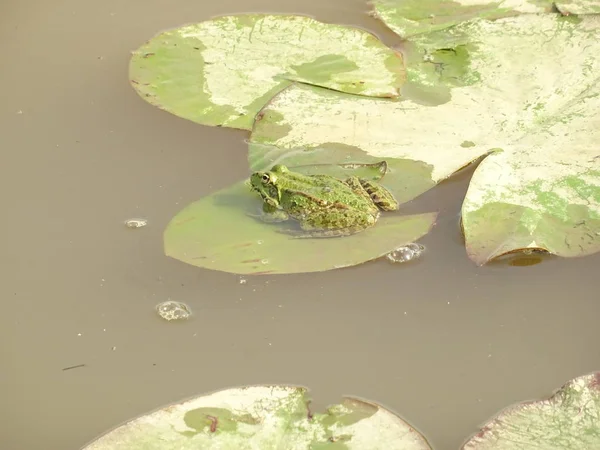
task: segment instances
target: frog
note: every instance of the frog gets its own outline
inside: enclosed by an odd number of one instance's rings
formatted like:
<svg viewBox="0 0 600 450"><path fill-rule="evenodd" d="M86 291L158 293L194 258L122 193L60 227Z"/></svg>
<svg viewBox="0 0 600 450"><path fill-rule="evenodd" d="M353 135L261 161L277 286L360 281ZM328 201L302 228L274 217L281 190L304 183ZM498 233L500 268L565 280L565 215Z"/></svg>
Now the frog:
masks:
<svg viewBox="0 0 600 450"><path fill-rule="evenodd" d="M399 203L388 189L374 181L354 176L343 179L324 174L308 175L292 171L286 165L276 164L268 171L257 171L250 176L250 188L258 193L262 200L262 214L254 217L268 223L277 223L291 220L297 222L301 230L285 229L280 231L298 238L337 237L346 236L361 232L375 225L379 218L381 211L394 211L399 209Z"/></svg>

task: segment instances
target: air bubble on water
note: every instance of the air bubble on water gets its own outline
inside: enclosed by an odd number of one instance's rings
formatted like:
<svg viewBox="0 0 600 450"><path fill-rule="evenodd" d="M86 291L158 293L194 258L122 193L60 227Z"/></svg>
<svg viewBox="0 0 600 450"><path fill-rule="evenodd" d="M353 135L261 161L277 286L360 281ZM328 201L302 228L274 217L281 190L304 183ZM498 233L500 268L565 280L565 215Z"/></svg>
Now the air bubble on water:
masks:
<svg viewBox="0 0 600 450"><path fill-rule="evenodd" d="M147 225L147 220L145 219L137 218L133 218L125 221L125 225L129 228L139 228L143 227Z"/></svg>
<svg viewBox="0 0 600 450"><path fill-rule="evenodd" d="M158 315L162 318L168 321L175 320L183 320L188 319L191 315L191 311L189 307L185 304L181 302L174 301L168 300L157 305L156 308Z"/></svg>
<svg viewBox="0 0 600 450"><path fill-rule="evenodd" d="M410 261L419 258L425 250L425 248L422 244L411 243L404 246L398 248L386 255L386 257L390 262L395 263L402 263Z"/></svg>

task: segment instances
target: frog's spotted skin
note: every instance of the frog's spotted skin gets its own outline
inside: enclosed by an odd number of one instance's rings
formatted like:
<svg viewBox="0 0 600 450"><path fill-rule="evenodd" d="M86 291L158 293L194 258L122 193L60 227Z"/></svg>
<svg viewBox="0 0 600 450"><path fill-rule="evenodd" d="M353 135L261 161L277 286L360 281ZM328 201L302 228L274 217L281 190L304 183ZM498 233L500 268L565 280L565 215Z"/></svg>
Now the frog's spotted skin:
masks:
<svg viewBox="0 0 600 450"><path fill-rule="evenodd" d="M397 201L390 191L379 184L362 178L352 177L345 180L348 185L355 190L360 190L361 188L367 193L374 204L380 209L384 211L392 211L397 210L399 206Z"/></svg>
<svg viewBox="0 0 600 450"><path fill-rule="evenodd" d="M389 211L397 210L399 206L397 201L387 189L377 183L356 177L341 180L328 175L305 175L290 171L286 166L276 165L270 171L253 173L250 180L252 188L263 198L263 215L258 217L267 222L281 222L291 218L298 222L302 231L288 230L283 231L298 237L333 237L350 235L364 230L376 224L380 214L380 210Z"/></svg>

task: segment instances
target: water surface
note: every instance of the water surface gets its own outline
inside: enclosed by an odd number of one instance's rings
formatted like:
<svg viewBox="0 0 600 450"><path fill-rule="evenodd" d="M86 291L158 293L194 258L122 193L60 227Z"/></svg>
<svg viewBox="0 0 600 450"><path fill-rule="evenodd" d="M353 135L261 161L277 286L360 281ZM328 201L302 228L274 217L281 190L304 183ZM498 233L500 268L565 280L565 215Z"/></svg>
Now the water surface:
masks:
<svg viewBox="0 0 600 450"><path fill-rule="evenodd" d="M483 420L513 402L547 395L566 380L600 368L597 338L599 257L569 260L553 259L522 268L497 263L480 269L467 259L457 228L457 216L470 174L467 170L411 204L415 211L441 210L440 223L422 242L428 250L415 264L391 265L384 260L349 269L307 275L246 278L194 268L162 255L162 230L184 205L247 176L245 132L198 126L144 103L127 83L129 53L160 30L222 14L261 11L314 15L319 20L365 27L393 46L398 39L368 14L363 0L303 0L142 1L8 0L0 9L2 168L3 235L0 331L0 393L2 397L0 440L3 448L15 450L77 449L107 429L148 410L191 396L242 384L287 383L307 385L321 408L348 393L385 404L418 427L438 450L455 449ZM182 324L164 322L156 314L154 305L169 299L186 302L194 312L194 319ZM128 218L147 218L148 227L131 230L122 223Z"/></svg>

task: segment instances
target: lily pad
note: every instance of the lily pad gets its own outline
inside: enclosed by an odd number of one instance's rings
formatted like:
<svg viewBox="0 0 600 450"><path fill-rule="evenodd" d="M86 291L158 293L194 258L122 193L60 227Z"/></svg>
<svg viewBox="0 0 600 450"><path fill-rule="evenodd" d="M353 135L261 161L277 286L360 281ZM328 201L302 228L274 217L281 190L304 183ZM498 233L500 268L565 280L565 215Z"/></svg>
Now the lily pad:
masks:
<svg viewBox="0 0 600 450"><path fill-rule="evenodd" d="M166 228L164 235L165 254L194 266L240 274L274 274L312 272L328 270L355 265L381 257L396 248L416 240L426 234L434 224L436 217L435 213L404 216L393 213L384 213L375 226L354 235L336 238L299 239L280 232L285 225L263 223L247 214L258 214L261 204L260 197L251 191L245 181L217 192L189 205L175 216Z"/></svg>
<svg viewBox="0 0 600 450"><path fill-rule="evenodd" d="M600 14L600 1L596 0L575 0L569 1L567 0L565 1L554 2L556 7L562 14L568 15L572 14L576 15L591 14Z"/></svg>
<svg viewBox="0 0 600 450"><path fill-rule="evenodd" d="M533 449L556 450L571 450L596 449L600 448L600 372L577 378L567 383L550 398L546 400L522 403L505 410L483 427L481 431L463 444L462 450L529 450Z"/></svg>
<svg viewBox="0 0 600 450"><path fill-rule="evenodd" d="M435 105L444 103L450 100L450 88L468 85L477 80L479 74L469 70L470 49L464 45L475 42L470 35L462 35L458 29L447 34L448 29L467 21L492 20L524 14L565 11L561 2L556 3L550 0L413 0L372 0L374 14L396 33L409 41L405 42L403 52L407 65L407 83L403 85L402 96L426 105ZM579 14L595 12L600 8L598 0L574 0L567 5L573 11L569 14Z"/></svg>
<svg viewBox="0 0 600 450"><path fill-rule="evenodd" d="M396 194L399 190L392 185L404 187L409 193L404 201L411 199L432 188L435 184L489 152L491 147L483 145L467 145L468 139L479 141L470 133L462 136L454 123L434 122L424 114L412 119L418 105L408 102L364 98L306 85L294 85L279 93L260 113L250 138L250 161L260 166L266 157L270 162L286 161L285 156L298 164L316 160L321 162L386 160L392 171L397 166L405 165L397 171L386 176L386 186ZM426 129L419 120L427 120L431 129ZM430 116L434 114L435 109L426 109ZM436 138L445 133L445 140Z"/></svg>
<svg viewBox="0 0 600 450"><path fill-rule="evenodd" d="M308 146L297 148L292 145L288 146L283 145L279 142L280 147L269 146L268 142L274 142L268 122L276 126L276 122L270 114L270 110L266 108L262 111L265 127L259 132L255 132L249 145L249 158L250 168L254 171L267 169L276 164L284 164L288 166L295 166L294 170L307 174L324 174L343 179L352 176L366 177L380 182L380 179L362 170L358 170L358 166L369 164L376 165L385 161L385 177L381 183L392 192L400 204L406 203L436 185L432 178L433 166L424 162L398 158L388 158L382 159L368 154L359 148L343 144L325 143L314 147Z"/></svg>
<svg viewBox="0 0 600 450"><path fill-rule="evenodd" d="M471 47L462 43L457 43L453 46L445 47L446 43L441 44L443 48L428 48L414 42L410 42L405 45L404 52L407 63L407 80L402 89L402 96L417 103L429 106L436 106L450 101L452 88L472 85L480 81L479 74L470 70Z"/></svg>
<svg viewBox="0 0 600 450"><path fill-rule="evenodd" d="M253 386L225 390L172 405L133 420L109 432L88 445L82 450L110 450L125 448L129 450L194 450L203 449L238 450L292 448L298 450L354 450L432 450L425 439L413 428L396 415L377 404L349 397L344 399L342 403L329 408L326 413L312 413L305 388L290 386Z"/></svg>
<svg viewBox="0 0 600 450"><path fill-rule="evenodd" d="M156 36L134 52L130 62L130 78L133 86L140 96L151 104L179 116L202 124L250 129L257 111L276 93L295 81L366 96L385 97L396 97L404 79L404 70L401 56L378 40L374 35L360 29L320 22L308 17L276 15L243 14L223 17L166 31Z"/></svg>
<svg viewBox="0 0 600 450"><path fill-rule="evenodd" d="M493 21L479 20L459 24L438 33L434 40L462 47L469 55L460 64L466 64L474 79L452 89L450 101L436 106L428 106L410 100L400 101L364 98L309 86L294 85L281 92L265 108L252 133L252 142L284 149L313 149L328 145L345 145L361 149L369 155L381 159L397 158L432 165L430 180L437 183L472 161L490 153L475 172L462 209L464 231L469 256L480 265L501 254L525 248L541 248L561 256L580 256L600 251L600 162L597 147L600 136L600 36L600 16L563 17L557 14L528 14Z"/></svg>
<svg viewBox="0 0 600 450"><path fill-rule="evenodd" d="M494 19L517 15L525 12L532 13L538 13L546 11L551 5L551 1L545 0L533 0L529 1L523 0L494 1L478 0L474 1L462 0L372 0L375 16L384 22L390 29L403 38L410 39L416 36L451 27L462 22L476 18L485 19Z"/></svg>

